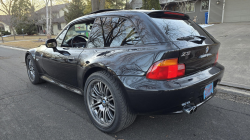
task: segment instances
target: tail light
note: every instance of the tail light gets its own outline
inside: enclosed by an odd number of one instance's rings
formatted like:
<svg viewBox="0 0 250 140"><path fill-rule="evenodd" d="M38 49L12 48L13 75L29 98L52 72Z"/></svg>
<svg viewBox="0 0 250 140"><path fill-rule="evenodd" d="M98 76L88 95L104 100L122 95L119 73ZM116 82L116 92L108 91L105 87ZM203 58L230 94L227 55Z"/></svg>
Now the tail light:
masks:
<svg viewBox="0 0 250 140"><path fill-rule="evenodd" d="M216 64L218 60L218 53L217 53L215 61Z"/></svg>
<svg viewBox="0 0 250 140"><path fill-rule="evenodd" d="M163 60L159 61L153 64L148 71L146 77L147 79L160 80L165 80L174 78L184 76L185 74L185 65L183 64L178 64L178 58L173 58L175 59L171 59Z"/></svg>

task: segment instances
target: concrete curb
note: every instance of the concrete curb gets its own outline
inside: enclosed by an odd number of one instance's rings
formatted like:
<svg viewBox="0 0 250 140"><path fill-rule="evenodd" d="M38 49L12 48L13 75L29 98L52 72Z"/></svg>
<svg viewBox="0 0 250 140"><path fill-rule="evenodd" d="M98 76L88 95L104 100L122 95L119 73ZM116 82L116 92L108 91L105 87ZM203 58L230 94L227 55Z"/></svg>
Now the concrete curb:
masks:
<svg viewBox="0 0 250 140"><path fill-rule="evenodd" d="M23 51L27 51L28 49L21 48L9 46L3 45L0 43L0 47L10 49L19 50Z"/></svg>
<svg viewBox="0 0 250 140"><path fill-rule="evenodd" d="M245 90L250 90L250 87L245 85L234 83L224 82L220 82L219 85L231 87L240 89Z"/></svg>
<svg viewBox="0 0 250 140"><path fill-rule="evenodd" d="M250 98L250 91L246 90L248 91L240 89L232 87L226 86L222 86L218 85L217 87L218 93L222 93L226 94L231 95L242 97Z"/></svg>

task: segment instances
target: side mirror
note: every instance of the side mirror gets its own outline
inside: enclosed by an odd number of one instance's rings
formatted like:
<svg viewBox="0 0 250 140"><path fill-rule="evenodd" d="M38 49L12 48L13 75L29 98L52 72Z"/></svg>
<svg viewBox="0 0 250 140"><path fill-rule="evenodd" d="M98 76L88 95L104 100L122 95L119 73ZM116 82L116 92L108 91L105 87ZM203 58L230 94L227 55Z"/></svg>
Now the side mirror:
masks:
<svg viewBox="0 0 250 140"><path fill-rule="evenodd" d="M56 39L50 39L48 40L47 40L45 45L46 45L47 48L56 48L57 47L57 43Z"/></svg>

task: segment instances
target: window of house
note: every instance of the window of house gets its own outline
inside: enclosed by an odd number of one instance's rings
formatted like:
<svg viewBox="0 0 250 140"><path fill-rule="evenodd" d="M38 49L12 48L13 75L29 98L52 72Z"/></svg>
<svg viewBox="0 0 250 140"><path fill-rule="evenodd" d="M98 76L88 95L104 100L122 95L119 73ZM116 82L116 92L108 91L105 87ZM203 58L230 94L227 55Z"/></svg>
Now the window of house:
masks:
<svg viewBox="0 0 250 140"><path fill-rule="evenodd" d="M57 24L58 30L59 30L63 29L61 27L61 23L59 23Z"/></svg>
<svg viewBox="0 0 250 140"><path fill-rule="evenodd" d="M186 2L185 9L186 7L186 12L195 12L195 3L191 2L187 3Z"/></svg>
<svg viewBox="0 0 250 140"><path fill-rule="evenodd" d="M201 3L201 10L206 11L208 11L209 7L209 0L202 0Z"/></svg>
<svg viewBox="0 0 250 140"><path fill-rule="evenodd" d="M89 36L88 48L93 48L112 47L117 47L129 45L135 45L141 42L140 38L135 29L132 23L128 19L115 17L106 17L104 18L97 18L93 26L90 37Z"/></svg>
<svg viewBox="0 0 250 140"><path fill-rule="evenodd" d="M0 23L0 31L4 31L5 30L4 25Z"/></svg>

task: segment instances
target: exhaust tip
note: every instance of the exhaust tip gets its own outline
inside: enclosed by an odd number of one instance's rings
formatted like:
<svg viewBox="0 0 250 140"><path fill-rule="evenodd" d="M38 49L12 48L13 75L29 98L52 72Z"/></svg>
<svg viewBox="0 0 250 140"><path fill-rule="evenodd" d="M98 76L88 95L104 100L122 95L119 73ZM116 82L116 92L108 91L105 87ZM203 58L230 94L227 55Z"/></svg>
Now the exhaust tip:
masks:
<svg viewBox="0 0 250 140"><path fill-rule="evenodd" d="M193 110L194 110L195 113L197 111L197 107L195 106Z"/></svg>
<svg viewBox="0 0 250 140"><path fill-rule="evenodd" d="M183 107L183 111L188 114L193 114L191 113L196 112L197 108L195 105L187 104L189 105L187 105Z"/></svg>

